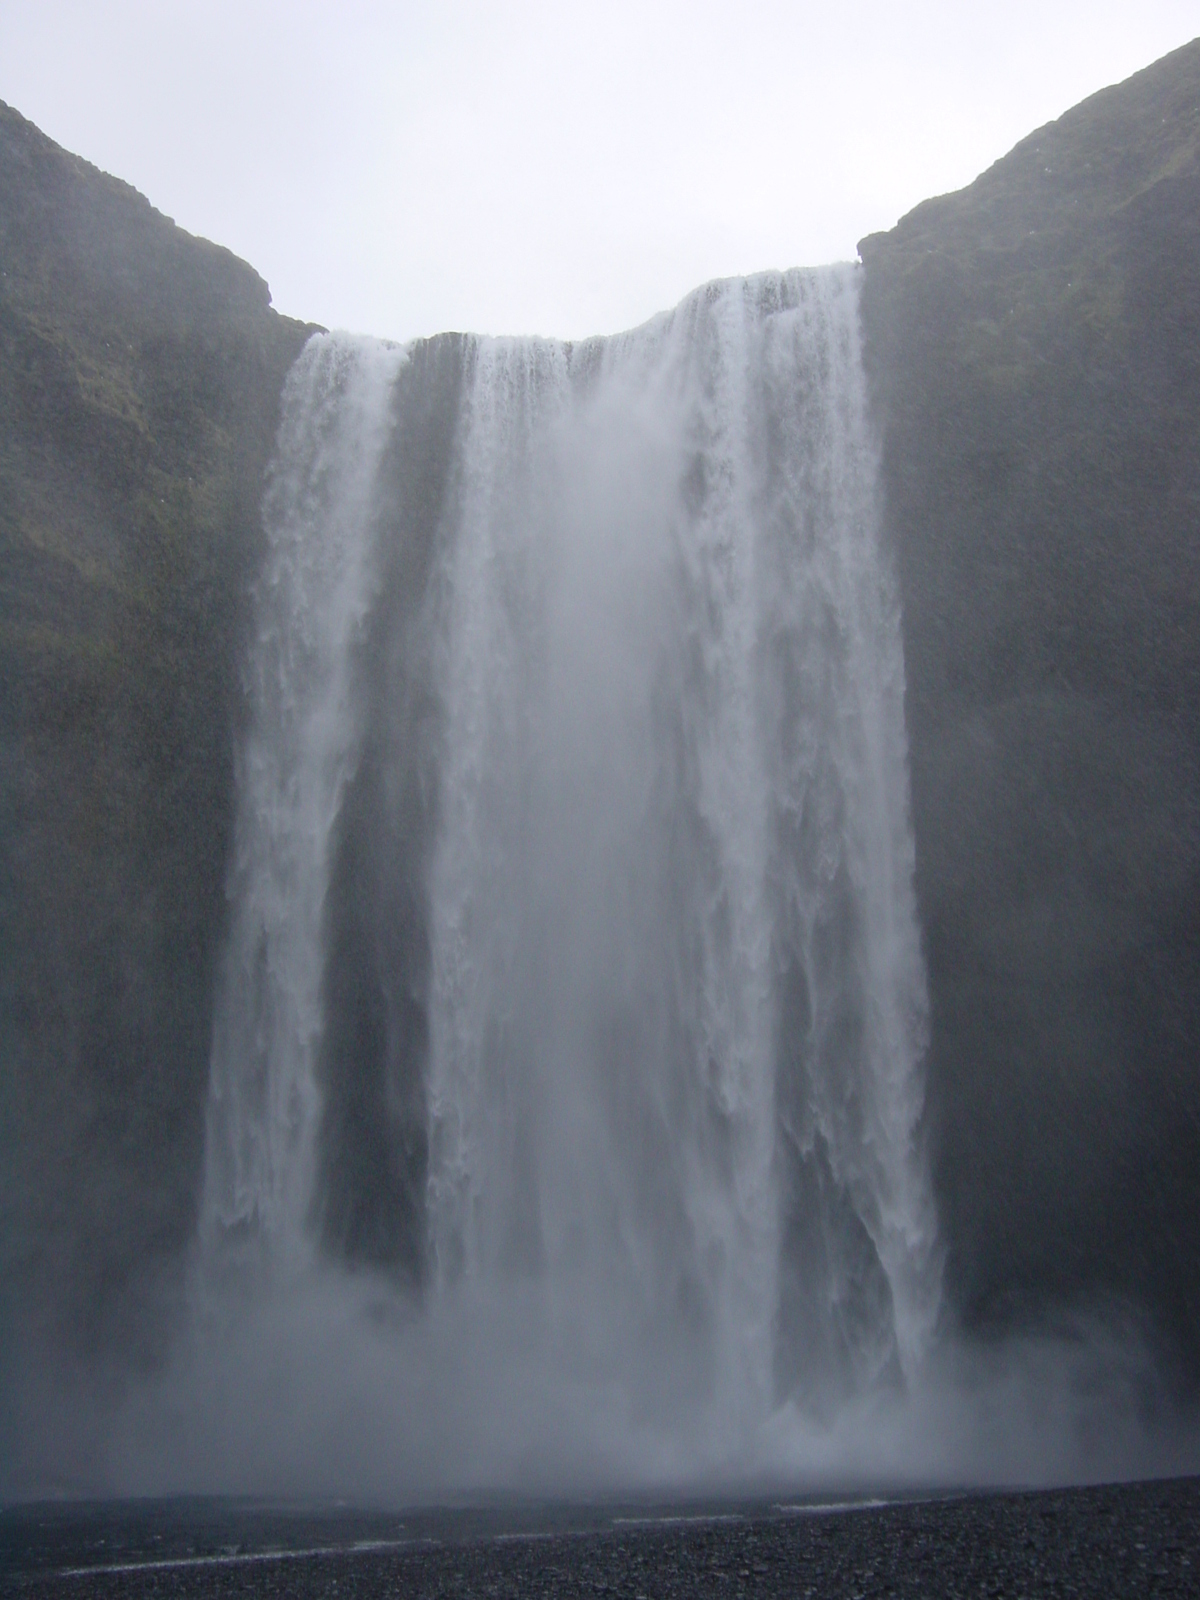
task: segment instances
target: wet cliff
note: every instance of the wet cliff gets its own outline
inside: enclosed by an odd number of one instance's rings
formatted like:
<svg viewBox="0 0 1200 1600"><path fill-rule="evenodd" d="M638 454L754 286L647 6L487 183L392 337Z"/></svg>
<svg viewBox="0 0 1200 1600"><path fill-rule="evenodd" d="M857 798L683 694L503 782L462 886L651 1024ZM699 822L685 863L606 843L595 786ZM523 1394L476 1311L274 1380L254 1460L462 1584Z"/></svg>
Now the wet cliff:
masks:
<svg viewBox="0 0 1200 1600"><path fill-rule="evenodd" d="M131 188L61 150L14 111L0 105L0 1171L0 1283L6 1337L94 1348L98 1341L134 1344L148 1324L120 1319L130 1288L177 1254L193 1225L211 1025L211 986L231 828L234 734L247 583L259 555L261 482L275 433L282 380L309 331L271 311L267 285L231 253L183 233Z"/></svg>
<svg viewBox="0 0 1200 1600"><path fill-rule="evenodd" d="M932 991L931 1109L936 1178L954 1301L970 1325L1012 1324L1056 1305L1139 1304L1194 1373L1200 1369L1200 40L1034 132L965 191L923 203L890 232L861 241L868 357L883 434L886 517L901 576L919 895Z"/></svg>

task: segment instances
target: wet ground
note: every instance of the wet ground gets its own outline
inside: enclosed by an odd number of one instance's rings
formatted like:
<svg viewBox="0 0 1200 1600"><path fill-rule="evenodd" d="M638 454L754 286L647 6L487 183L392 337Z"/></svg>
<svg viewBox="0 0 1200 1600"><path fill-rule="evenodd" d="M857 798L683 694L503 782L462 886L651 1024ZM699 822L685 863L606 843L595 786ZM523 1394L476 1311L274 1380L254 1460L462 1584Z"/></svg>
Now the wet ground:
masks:
<svg viewBox="0 0 1200 1600"><path fill-rule="evenodd" d="M198 1501L16 1507L0 1512L0 1587L20 1597L86 1597L329 1596L339 1600L397 1597L682 1596L908 1597L1003 1596L1200 1596L1200 1478L1133 1485L837 1505L765 1503L715 1507L514 1506L436 1512L388 1513Z"/></svg>

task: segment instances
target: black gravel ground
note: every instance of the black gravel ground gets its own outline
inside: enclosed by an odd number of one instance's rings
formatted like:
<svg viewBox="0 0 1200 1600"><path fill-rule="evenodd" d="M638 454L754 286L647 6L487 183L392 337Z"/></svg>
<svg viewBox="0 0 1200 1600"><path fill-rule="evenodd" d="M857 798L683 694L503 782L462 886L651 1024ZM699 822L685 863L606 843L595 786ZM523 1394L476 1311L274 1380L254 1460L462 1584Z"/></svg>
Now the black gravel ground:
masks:
<svg viewBox="0 0 1200 1600"><path fill-rule="evenodd" d="M839 1508L790 1508L777 1504L667 1512L594 1506L396 1514L264 1509L218 1502L145 1503L133 1506L21 1506L0 1513L0 1585L23 1600L45 1597L97 1597L330 1596L340 1600L381 1600L385 1597L645 1597L754 1595L775 1597L1200 1596L1200 1478L1098 1488L961 1496Z"/></svg>

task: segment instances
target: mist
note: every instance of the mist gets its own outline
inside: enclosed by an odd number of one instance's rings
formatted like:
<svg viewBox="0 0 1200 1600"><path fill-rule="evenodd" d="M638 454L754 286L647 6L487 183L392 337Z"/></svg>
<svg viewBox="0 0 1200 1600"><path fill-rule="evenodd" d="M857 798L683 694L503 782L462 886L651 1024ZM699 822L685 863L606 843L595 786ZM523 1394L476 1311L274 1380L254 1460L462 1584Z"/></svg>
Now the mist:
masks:
<svg viewBox="0 0 1200 1600"><path fill-rule="evenodd" d="M175 1303L175 1334L166 1366L140 1377L101 1362L80 1367L28 1353L17 1425L27 1430L15 1492L47 1498L211 1494L400 1508L516 1500L716 1501L879 1495L1110 1482L1196 1472L1196 1434L1142 1317L1113 1306L1053 1319L1039 1331L987 1341L945 1330L909 1383L863 1392L824 1414L787 1399L748 1429L663 1374L662 1353L632 1348L614 1376L610 1341L624 1330L600 1297L576 1300L569 1315L535 1284L482 1294L458 1293L429 1306L373 1274L319 1266L278 1286L230 1282Z"/></svg>

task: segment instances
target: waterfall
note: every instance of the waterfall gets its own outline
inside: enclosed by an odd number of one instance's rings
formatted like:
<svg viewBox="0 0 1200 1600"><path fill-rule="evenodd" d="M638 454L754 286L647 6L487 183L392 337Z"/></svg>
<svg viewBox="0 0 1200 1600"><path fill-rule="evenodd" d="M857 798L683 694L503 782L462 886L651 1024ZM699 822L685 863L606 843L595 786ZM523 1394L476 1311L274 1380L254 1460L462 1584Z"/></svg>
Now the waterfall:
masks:
<svg viewBox="0 0 1200 1600"><path fill-rule="evenodd" d="M204 1230L236 1231L259 1223L281 1242L297 1243L313 1177L313 1144L320 1113L313 1053L321 1030L322 912L327 887L329 840L347 778L353 769L361 732L349 678L350 647L371 602L374 479L386 433L388 395L402 353L374 341L313 339L287 379L277 453L263 511L268 550L256 594L257 635L250 663L251 724L237 772L239 803L232 882L233 920L218 999L209 1100Z"/></svg>
<svg viewBox="0 0 1200 1600"><path fill-rule="evenodd" d="M920 1135L926 993L914 901L898 599L880 544L876 462L861 365L855 269L842 267L713 283L634 333L580 343L443 336L402 350L336 335L314 335L289 379L264 519L268 543L249 670L251 722L241 757L230 932L214 1036L202 1250L216 1260L236 1244L296 1269L391 1286L406 1329L449 1312L479 1327L518 1304L532 1341L643 1416L708 1419L740 1437L789 1398L814 1415L918 1371L938 1312L941 1259Z"/></svg>

